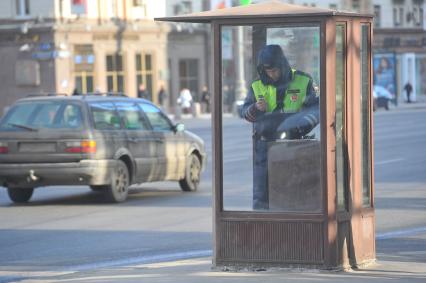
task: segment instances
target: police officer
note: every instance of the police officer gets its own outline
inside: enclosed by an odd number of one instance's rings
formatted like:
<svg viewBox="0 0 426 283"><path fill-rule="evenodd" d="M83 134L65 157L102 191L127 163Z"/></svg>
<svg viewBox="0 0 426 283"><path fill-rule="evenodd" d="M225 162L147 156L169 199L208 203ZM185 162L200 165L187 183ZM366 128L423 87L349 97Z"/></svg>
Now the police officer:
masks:
<svg viewBox="0 0 426 283"><path fill-rule="evenodd" d="M291 68L279 45L267 45L258 52L257 65L258 79L252 82L251 87L242 107L242 116L248 121L253 123L254 160L253 177L253 209L260 210L269 208L267 172L267 142L275 139L274 131L283 120L299 112L305 108L318 108L319 100L313 87L312 78L307 74ZM282 113L282 115L271 115L275 113ZM270 117L275 119L266 119Z"/></svg>

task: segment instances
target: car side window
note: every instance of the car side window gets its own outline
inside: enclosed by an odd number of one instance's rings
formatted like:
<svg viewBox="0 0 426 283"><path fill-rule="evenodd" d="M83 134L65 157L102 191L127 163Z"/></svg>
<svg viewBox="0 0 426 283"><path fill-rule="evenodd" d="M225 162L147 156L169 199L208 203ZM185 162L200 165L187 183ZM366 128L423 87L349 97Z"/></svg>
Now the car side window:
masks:
<svg viewBox="0 0 426 283"><path fill-rule="evenodd" d="M116 102L114 103L122 120L123 120L124 128L130 130L147 130L149 127L146 123L142 118L139 108L134 103L128 102Z"/></svg>
<svg viewBox="0 0 426 283"><path fill-rule="evenodd" d="M109 102L94 102L89 104L91 113L93 120L95 129L105 130L109 130L120 129L121 125L120 118L118 114L115 110L113 103Z"/></svg>
<svg viewBox="0 0 426 283"><path fill-rule="evenodd" d="M153 130L162 131L170 131L172 127L172 126L169 119L164 115L160 109L153 105L145 103L139 103L139 105L142 109L146 115L153 129Z"/></svg>
<svg viewBox="0 0 426 283"><path fill-rule="evenodd" d="M78 128L82 126L82 120L83 122L81 110L79 106L71 104L67 104L69 105L65 105L61 119L61 127L70 128Z"/></svg>

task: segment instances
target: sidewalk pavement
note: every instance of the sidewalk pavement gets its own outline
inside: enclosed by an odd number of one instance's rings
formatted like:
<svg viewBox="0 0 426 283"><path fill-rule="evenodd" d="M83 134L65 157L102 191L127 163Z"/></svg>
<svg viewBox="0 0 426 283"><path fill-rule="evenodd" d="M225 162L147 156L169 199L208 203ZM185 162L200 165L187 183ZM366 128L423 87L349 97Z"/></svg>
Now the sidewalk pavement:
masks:
<svg viewBox="0 0 426 283"><path fill-rule="evenodd" d="M380 237L376 240L377 252L377 261L369 267L347 271L333 271L298 269L273 269L262 271L251 271L247 270L233 271L216 270L212 268L212 258L205 257L153 263L133 264L98 268L82 271L70 271L48 275L47 273L29 274L25 277L21 277L18 281L3 281L8 282L37 283L64 282L137 282L162 283L166 282L181 283L242 282L246 283L291 282L303 283L314 282L343 282L347 283L356 282L380 283L399 282L426 282L426 229L422 229L416 233L408 235L396 234L390 237Z"/></svg>
<svg viewBox="0 0 426 283"><path fill-rule="evenodd" d="M413 109L426 108L426 94L416 95L416 101L409 103L408 103L401 98L399 100L397 105L396 106L392 103L390 103L390 111L394 110L398 110ZM384 111L384 109L383 108L379 108L378 111Z"/></svg>

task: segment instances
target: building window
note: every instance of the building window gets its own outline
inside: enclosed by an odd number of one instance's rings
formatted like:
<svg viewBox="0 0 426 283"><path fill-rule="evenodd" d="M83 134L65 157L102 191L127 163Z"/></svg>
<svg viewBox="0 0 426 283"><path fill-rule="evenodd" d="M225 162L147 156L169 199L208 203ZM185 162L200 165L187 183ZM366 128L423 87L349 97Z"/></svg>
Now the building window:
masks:
<svg viewBox="0 0 426 283"><path fill-rule="evenodd" d="M199 74L198 67L198 59L181 59L179 62L179 83L180 89L187 88L191 91L192 96L197 102L198 100L198 72Z"/></svg>
<svg viewBox="0 0 426 283"><path fill-rule="evenodd" d="M393 18L394 26L397 27L402 26L403 23L404 9L402 6L397 6L393 8Z"/></svg>
<svg viewBox="0 0 426 283"><path fill-rule="evenodd" d="M78 15L82 15L86 14L86 8L87 4L86 0L72 0L71 3L71 13L74 14ZM63 5L62 1L60 1L60 5Z"/></svg>
<svg viewBox="0 0 426 283"><path fill-rule="evenodd" d="M19 16L28 16L30 13L30 9L29 0L15 0L16 11L16 15Z"/></svg>
<svg viewBox="0 0 426 283"><path fill-rule="evenodd" d="M123 62L123 55L119 54L116 54L112 55L108 55L106 56L107 70L107 88L109 92L124 92L125 86L124 77L125 77L124 73Z"/></svg>
<svg viewBox="0 0 426 283"><path fill-rule="evenodd" d="M80 93L92 93L94 90L94 62L95 58L93 52L93 45L76 45L74 48L74 73L75 89Z"/></svg>
<svg viewBox="0 0 426 283"><path fill-rule="evenodd" d="M374 5L374 26L377 27L381 27L381 6L379 5Z"/></svg>
<svg viewBox="0 0 426 283"><path fill-rule="evenodd" d="M137 8L141 10L142 11L137 13L140 14L142 18L146 18L147 16L147 6L146 1L142 0L133 0L133 7Z"/></svg>
<svg viewBox="0 0 426 283"><path fill-rule="evenodd" d="M352 9L357 12L360 12L360 1L358 0L353 0L352 3Z"/></svg>
<svg viewBox="0 0 426 283"><path fill-rule="evenodd" d="M143 0L133 0L133 6L136 7L140 7L144 5Z"/></svg>
<svg viewBox="0 0 426 283"><path fill-rule="evenodd" d="M192 13L192 2L190 1L181 1L181 3L174 5L174 15L176 15Z"/></svg>
<svg viewBox="0 0 426 283"><path fill-rule="evenodd" d="M154 70L153 68L154 64L153 59L153 55L149 53L140 53L136 55L136 74L137 90L142 83L144 85L148 93L146 98L152 101L152 96L154 89Z"/></svg>
<svg viewBox="0 0 426 283"><path fill-rule="evenodd" d="M418 27L422 27L423 25L423 8L420 6L414 6L413 9L412 18L414 25Z"/></svg>
<svg viewBox="0 0 426 283"><path fill-rule="evenodd" d="M118 11L117 0L108 0L108 4L107 9L109 18L117 18L118 16Z"/></svg>

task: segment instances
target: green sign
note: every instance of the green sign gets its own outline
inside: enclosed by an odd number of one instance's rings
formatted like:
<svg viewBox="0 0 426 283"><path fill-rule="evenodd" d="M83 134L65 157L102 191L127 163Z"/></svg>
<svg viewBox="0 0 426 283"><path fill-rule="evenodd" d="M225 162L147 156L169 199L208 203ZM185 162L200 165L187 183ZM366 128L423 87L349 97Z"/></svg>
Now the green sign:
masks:
<svg viewBox="0 0 426 283"><path fill-rule="evenodd" d="M240 0L240 5L247 5L251 4L251 0Z"/></svg>

